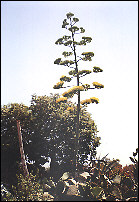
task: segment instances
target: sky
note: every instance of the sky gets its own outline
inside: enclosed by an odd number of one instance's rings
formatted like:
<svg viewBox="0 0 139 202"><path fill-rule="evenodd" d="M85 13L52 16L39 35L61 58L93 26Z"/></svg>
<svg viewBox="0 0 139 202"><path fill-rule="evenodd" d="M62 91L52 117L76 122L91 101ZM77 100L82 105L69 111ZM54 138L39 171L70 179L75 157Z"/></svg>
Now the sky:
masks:
<svg viewBox="0 0 139 202"><path fill-rule="evenodd" d="M62 23L68 12L72 12L79 20L77 26L82 27L86 30L84 34L76 37L88 36L92 38L92 42L85 46L77 47L77 55L83 52L88 51L94 52L94 56L91 62L81 62L78 69L87 69L92 70L92 66L97 66L103 69L103 72L97 74L93 73L83 78L81 82L91 84L95 81L103 84L105 89L96 89L81 93L81 100L92 97L98 97L100 102L98 105L94 104L88 105L87 110L91 115L97 126L99 131L98 136L101 136L101 144L97 149L97 157L101 158L109 153L108 158L113 159L120 159L120 163L124 166L132 163L129 158L138 146L138 1L1 1L1 106L5 105L9 103L22 103L29 106L33 94L40 96L46 95L48 96L52 93L57 93L62 94L66 89L57 90L52 87L58 82L61 75L68 75L69 70L68 67L60 66L54 64L54 60L62 56L62 51L72 51L66 47L55 45L55 41L59 38L67 34L67 30L62 29ZM72 101L76 103L76 95Z"/></svg>

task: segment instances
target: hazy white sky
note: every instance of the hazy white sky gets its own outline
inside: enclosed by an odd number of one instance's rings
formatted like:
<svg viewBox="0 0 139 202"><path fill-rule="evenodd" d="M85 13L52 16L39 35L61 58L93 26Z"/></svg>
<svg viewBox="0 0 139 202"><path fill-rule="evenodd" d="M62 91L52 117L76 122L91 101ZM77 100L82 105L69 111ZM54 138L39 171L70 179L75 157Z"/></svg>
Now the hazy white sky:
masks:
<svg viewBox="0 0 139 202"><path fill-rule="evenodd" d="M68 12L72 12L80 20L77 26L85 28L86 32L82 35L92 37L92 42L86 46L77 48L77 53L81 53L87 51L94 51L94 56L92 62L88 62L80 63L79 69L85 68L92 70L93 65L101 67L104 71L103 73L93 74L84 77L83 81L90 84L94 81L104 84L105 89L97 90L90 90L81 95L82 99L93 97L98 97L100 101L99 105L93 104L88 106L88 110L91 114L100 132L98 134L101 138L101 146L97 149L98 153L101 157L109 153L108 158L120 158L120 163L124 165L131 163L129 158L138 145L138 1L1 1L1 18L1 43L1 60L2 58L1 67L1 105L13 102L23 103L30 106L31 95L35 93L38 95L50 95L50 93L62 93L64 89L58 90L54 90L53 85L57 83L61 75L68 75L68 68L53 64L55 59L62 56L62 52L66 50L68 51L67 47L55 45L55 41L67 33L65 29L62 29L62 23ZM77 101L74 97L73 101Z"/></svg>

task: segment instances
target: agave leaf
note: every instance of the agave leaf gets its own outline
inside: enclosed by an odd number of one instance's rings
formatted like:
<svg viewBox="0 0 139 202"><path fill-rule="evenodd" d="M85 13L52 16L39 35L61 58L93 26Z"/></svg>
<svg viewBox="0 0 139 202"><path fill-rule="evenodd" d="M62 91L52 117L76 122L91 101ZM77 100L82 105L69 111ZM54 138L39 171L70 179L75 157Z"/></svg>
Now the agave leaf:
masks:
<svg viewBox="0 0 139 202"><path fill-rule="evenodd" d="M101 160L103 160L107 157L109 153L105 155Z"/></svg>
<svg viewBox="0 0 139 202"><path fill-rule="evenodd" d="M116 198L122 199L122 194L120 190L117 186L114 185L112 193Z"/></svg>
<svg viewBox="0 0 139 202"><path fill-rule="evenodd" d="M63 181L59 181L56 186L55 191L57 195L59 195L63 192L64 188L64 182Z"/></svg>
<svg viewBox="0 0 139 202"><path fill-rule="evenodd" d="M103 188L99 187L93 187L91 191L95 197L98 197L101 193L103 190Z"/></svg>
<svg viewBox="0 0 139 202"><path fill-rule="evenodd" d="M88 179L86 178L91 176L90 175L88 172L84 172L79 175L85 179Z"/></svg>
<svg viewBox="0 0 139 202"><path fill-rule="evenodd" d="M79 194L78 193L78 187L75 185L70 185L67 189L67 193L66 194L70 196L75 195Z"/></svg>
<svg viewBox="0 0 139 202"><path fill-rule="evenodd" d="M85 196L86 194L86 189L85 191L86 184L80 183L79 184L79 191L81 196Z"/></svg>
<svg viewBox="0 0 139 202"><path fill-rule="evenodd" d="M111 168L115 166L114 163L115 165L116 161L113 161L111 162L107 165L108 169L107 167L106 172L108 172Z"/></svg>
<svg viewBox="0 0 139 202"><path fill-rule="evenodd" d="M100 168L100 162L99 160L97 165L98 171Z"/></svg>
<svg viewBox="0 0 139 202"><path fill-rule="evenodd" d="M102 174L103 174L107 165L107 162L105 162L105 164L102 170Z"/></svg>
<svg viewBox="0 0 139 202"><path fill-rule="evenodd" d="M135 163L136 161L131 157L129 157L132 162Z"/></svg>
<svg viewBox="0 0 139 202"><path fill-rule="evenodd" d="M69 172L66 172L62 175L61 180L63 180L63 181L69 178L70 174Z"/></svg>

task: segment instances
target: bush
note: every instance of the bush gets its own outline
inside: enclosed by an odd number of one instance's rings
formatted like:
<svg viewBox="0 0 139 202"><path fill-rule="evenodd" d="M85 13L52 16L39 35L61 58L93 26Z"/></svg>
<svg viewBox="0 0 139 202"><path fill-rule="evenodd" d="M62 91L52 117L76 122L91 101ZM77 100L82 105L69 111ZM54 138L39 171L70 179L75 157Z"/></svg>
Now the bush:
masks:
<svg viewBox="0 0 139 202"><path fill-rule="evenodd" d="M42 187L38 182L37 180L37 176L30 173L29 175L25 177L21 174L17 175L18 182L17 187L13 186L12 187L13 194L9 193L11 192L6 192L4 196L3 194L2 201L41 201L45 200L45 199Z"/></svg>

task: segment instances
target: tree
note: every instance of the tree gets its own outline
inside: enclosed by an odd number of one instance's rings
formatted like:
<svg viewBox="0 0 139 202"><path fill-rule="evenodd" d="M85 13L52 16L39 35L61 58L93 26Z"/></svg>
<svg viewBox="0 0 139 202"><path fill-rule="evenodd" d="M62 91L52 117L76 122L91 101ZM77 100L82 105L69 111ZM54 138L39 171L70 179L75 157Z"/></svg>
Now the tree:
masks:
<svg viewBox="0 0 139 202"><path fill-rule="evenodd" d="M37 168L42 169L41 165L45 164L49 156L51 159L51 175L55 175L57 178L66 170L71 170L72 166L71 160L73 159L73 153L74 137L76 133L76 115L77 111L75 103L69 102L60 104L55 101L61 97L57 94L53 95L52 94L49 96L42 96L32 95L31 105L29 107L22 104L17 104L17 103L6 105L1 108L1 177L1 181L5 184L16 185L17 181L16 179L16 175L19 169L18 166L21 161L18 136L17 125L16 120L20 120L21 125L24 149L25 155L26 155L27 165L29 172L33 169L35 175ZM96 149L100 143L100 139L97 135L97 128L94 122L91 118L91 115L87 112L85 108L81 108L81 118L82 122L81 126L82 133L82 137L84 137L81 142L80 153L80 164L84 163L87 159L88 154L92 153L94 157L96 154ZM89 131L94 127L93 133Z"/></svg>
<svg viewBox="0 0 139 202"><path fill-rule="evenodd" d="M59 82L52 88L56 89L65 88L64 86L63 88L64 82L69 82L74 78L76 78L77 84L77 86L72 87L67 91L63 93L61 98L56 101L59 102L66 102L68 98L72 98L76 93L78 95L77 108L77 118L76 131L75 150L74 163L76 168L78 156L79 143L80 131L80 121L81 123L80 116L80 104L84 105L87 104L94 103L98 104L99 103L99 99L94 97L80 101L80 91L84 91L97 88L98 89L104 88L104 85L101 84L97 82L93 82L94 87L90 87L90 85L88 84L83 84L80 82L80 78L89 74L93 72L89 70L83 69L84 70L79 70L78 65L79 67L79 61L92 61L92 57L94 56L94 52L83 52L80 57L77 54L76 46L84 46L92 41L92 38L83 36L81 40L77 42L76 40L75 42L75 36L76 34L80 34L85 32L85 29L82 27L78 27L74 25L80 20L77 18L75 18L73 13L70 12L66 14L67 19L64 19L62 27L66 29L70 32L70 37L69 35L65 35L61 38L58 39L54 44L67 46L71 48L71 52L67 52L65 51L61 54L65 57L74 56L73 60L62 60L61 58L57 58L54 62L54 64L67 66L68 67L74 69L70 71L69 72L70 77L68 76L62 75ZM92 71L96 73L104 71L99 67L94 66Z"/></svg>
<svg viewBox="0 0 139 202"><path fill-rule="evenodd" d="M1 109L1 181L7 185L7 184L11 185L16 183L16 176L19 164L21 161L21 157L20 153L18 136L17 125L17 120L20 120L22 125L22 132L24 143L27 141L28 133L28 126L31 118L31 114L28 107L23 104L11 103L13 104L4 105Z"/></svg>
<svg viewBox="0 0 139 202"><path fill-rule="evenodd" d="M51 157L51 173L57 177L63 173L64 171L71 170L73 166L72 162L74 155L73 149L74 141L76 133L76 116L77 112L76 105L69 101L65 103L60 103L56 101L61 98L57 93L56 95L46 96L33 96L30 108L32 115L31 131L32 136L30 138L30 147L32 144L32 151L29 151L29 156L28 154L29 159L35 159L35 163L38 168L40 164L43 165L47 159L47 157ZM91 118L91 115L87 112L85 108L81 108L81 119L82 121L80 126L82 134L82 138L80 146L80 159L79 163L81 164L86 161L91 151L93 158L96 154L96 148L100 143L100 139L97 135L97 127L94 122ZM29 145L28 148L30 150Z"/></svg>

